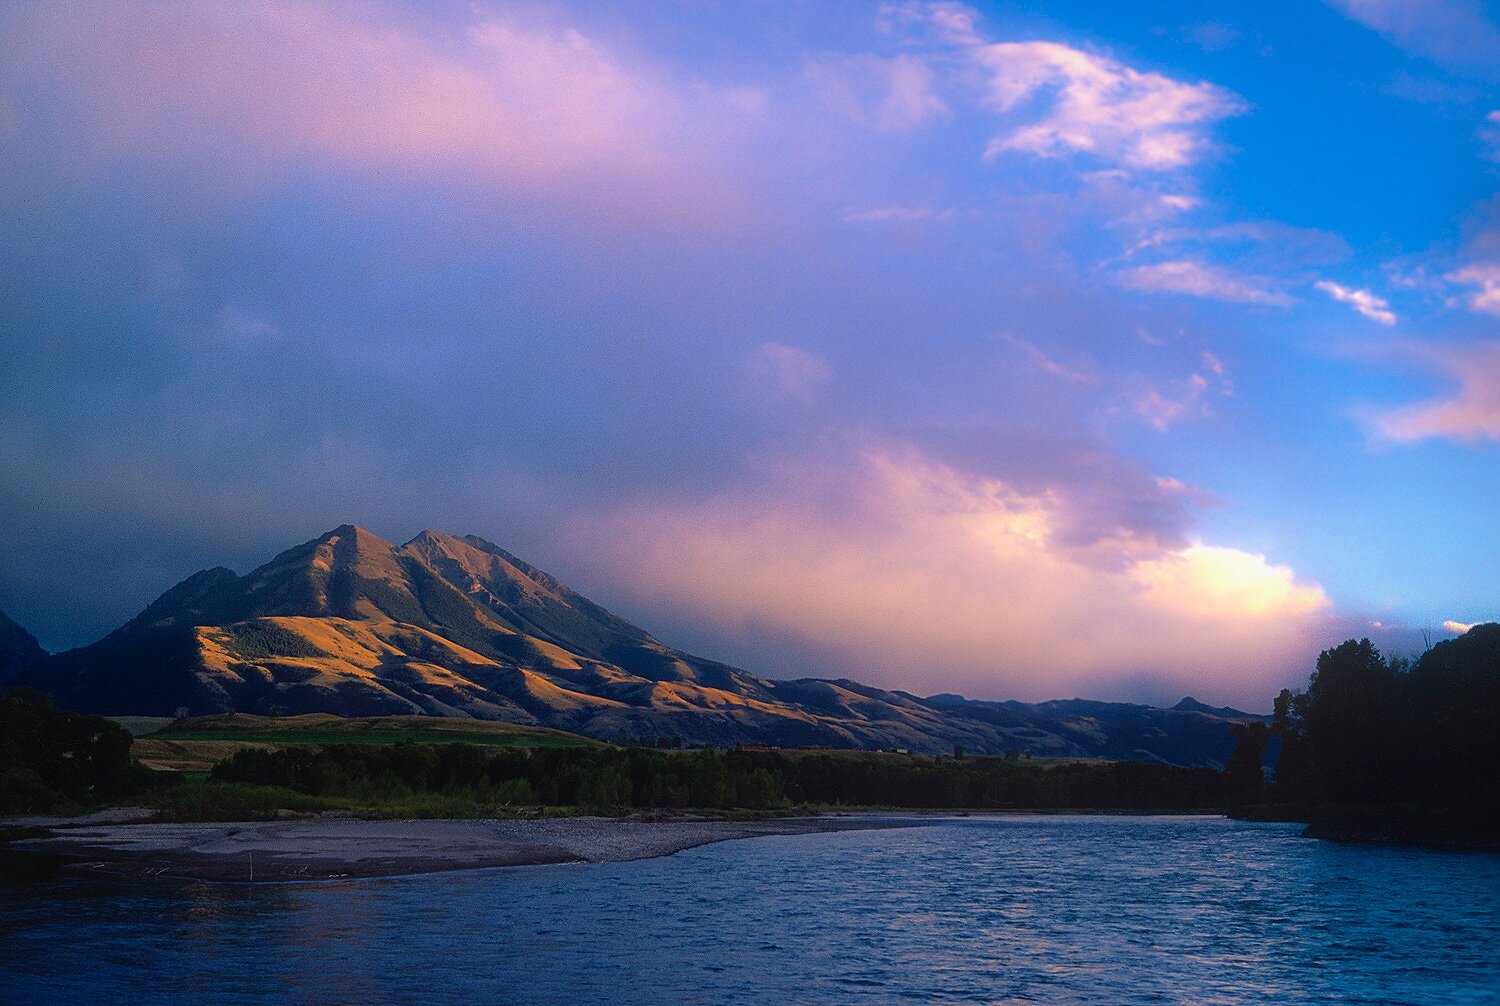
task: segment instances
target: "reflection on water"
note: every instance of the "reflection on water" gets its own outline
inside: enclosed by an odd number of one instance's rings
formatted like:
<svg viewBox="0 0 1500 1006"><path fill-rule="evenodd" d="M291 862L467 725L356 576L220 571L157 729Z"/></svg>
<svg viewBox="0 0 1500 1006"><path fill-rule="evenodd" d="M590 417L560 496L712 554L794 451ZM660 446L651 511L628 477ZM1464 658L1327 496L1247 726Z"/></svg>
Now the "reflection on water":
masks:
<svg viewBox="0 0 1500 1006"><path fill-rule="evenodd" d="M1500 1003L1500 857L1340 846L1297 838L1295 826L1247 824L1212 818L1009 817L954 819L925 828L735 841L638 863L475 872L324 886L257 887L79 879L5 889L0 929L0 1000L20 1003L399 1003L442 1001L521 1003L1099 1002L1104 1003Z"/></svg>

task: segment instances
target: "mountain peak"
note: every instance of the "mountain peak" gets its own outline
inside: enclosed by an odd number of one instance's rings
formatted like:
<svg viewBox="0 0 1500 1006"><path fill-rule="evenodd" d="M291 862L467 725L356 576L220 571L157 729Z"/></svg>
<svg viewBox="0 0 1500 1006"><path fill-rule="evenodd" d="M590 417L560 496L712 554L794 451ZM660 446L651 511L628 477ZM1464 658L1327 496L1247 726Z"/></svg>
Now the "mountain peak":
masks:
<svg viewBox="0 0 1500 1006"><path fill-rule="evenodd" d="M330 544L338 542L352 542L360 546L395 548L393 544L361 526L350 523L345 523L327 532L315 541L321 544Z"/></svg>
<svg viewBox="0 0 1500 1006"><path fill-rule="evenodd" d="M409 548L423 544L434 545L441 547L450 546L464 541L460 538L446 532L430 529L425 529L405 544L402 548Z"/></svg>
<svg viewBox="0 0 1500 1006"><path fill-rule="evenodd" d="M1188 696L1184 698L1171 708L1175 711L1192 712L1202 713L1222 718L1240 718L1249 717L1253 715L1227 706L1221 707L1214 707Z"/></svg>

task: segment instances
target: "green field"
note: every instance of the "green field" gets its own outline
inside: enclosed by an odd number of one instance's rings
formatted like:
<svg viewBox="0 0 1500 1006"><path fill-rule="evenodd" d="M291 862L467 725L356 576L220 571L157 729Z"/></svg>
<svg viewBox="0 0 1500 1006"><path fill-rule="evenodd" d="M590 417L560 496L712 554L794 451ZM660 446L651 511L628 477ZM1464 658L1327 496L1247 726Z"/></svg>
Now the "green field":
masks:
<svg viewBox="0 0 1500 1006"><path fill-rule="evenodd" d="M193 741L234 742L280 746L295 745L426 743L432 744L457 743L507 747L595 747L600 743L565 731L515 724L459 718L407 716L344 718L326 714L269 717L235 713L176 720L143 738L174 742Z"/></svg>
<svg viewBox="0 0 1500 1006"><path fill-rule="evenodd" d="M298 745L423 743L428 744L461 743L506 747L587 747L597 743L584 738L563 734L552 736L455 731L432 731L426 730L357 732L309 729L305 730L185 731L161 732L142 738L173 741L222 741L284 746Z"/></svg>
<svg viewBox="0 0 1500 1006"><path fill-rule="evenodd" d="M309 747L327 745L389 745L399 743L441 744L460 743L503 748L564 748L600 746L598 742L562 731L530 726L460 718L409 716L345 718L324 714L271 717L234 713L175 720L150 721L139 717L128 717L127 729L154 728L136 733L131 757L155 770L204 774L217 763L246 748Z"/></svg>

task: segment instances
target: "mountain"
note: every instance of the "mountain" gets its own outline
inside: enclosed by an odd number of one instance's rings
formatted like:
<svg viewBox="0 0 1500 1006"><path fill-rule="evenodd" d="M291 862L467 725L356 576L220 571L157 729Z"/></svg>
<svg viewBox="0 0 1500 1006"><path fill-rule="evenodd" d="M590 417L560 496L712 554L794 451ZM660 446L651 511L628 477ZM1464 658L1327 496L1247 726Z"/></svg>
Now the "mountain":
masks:
<svg viewBox="0 0 1500 1006"><path fill-rule="evenodd" d="M551 727L603 739L669 738L691 745L761 744L952 751L1143 759L1183 764L1222 765L1234 747L1229 724L1252 717L1187 701L1174 709L1079 700L1036 704L970 701L950 694L923 698L843 680L775 680L676 650L483 538L426 531L399 547L357 526L345 525L280 554L242 577L225 568L205 569L171 588L123 626L89 646L37 659L16 678L51 693L60 705L86 712L155 714L328 712L348 716L415 714L469 717Z"/></svg>
<svg viewBox="0 0 1500 1006"><path fill-rule="evenodd" d="M5 614L0 611L0 682L7 681L45 657L47 653L32 634Z"/></svg>

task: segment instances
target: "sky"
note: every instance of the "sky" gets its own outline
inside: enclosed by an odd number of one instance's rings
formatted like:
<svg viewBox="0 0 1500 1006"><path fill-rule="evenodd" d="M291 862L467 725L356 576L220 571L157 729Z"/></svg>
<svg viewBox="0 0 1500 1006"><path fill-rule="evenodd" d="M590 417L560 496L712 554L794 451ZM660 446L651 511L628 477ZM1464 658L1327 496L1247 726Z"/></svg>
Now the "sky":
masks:
<svg viewBox="0 0 1500 1006"><path fill-rule="evenodd" d="M6 6L0 34L0 606L54 649L92 642L195 569L224 564L241 572L347 521L400 543L427 527L492 539L679 647L776 677L813 675L982 698L1198 699L1263 710L1280 687L1304 683L1319 650L1361 635L1398 654L1498 616L1500 539L1500 5L1472 0L1339 0L1203 4L886 2L424 3L105 3Z"/></svg>

